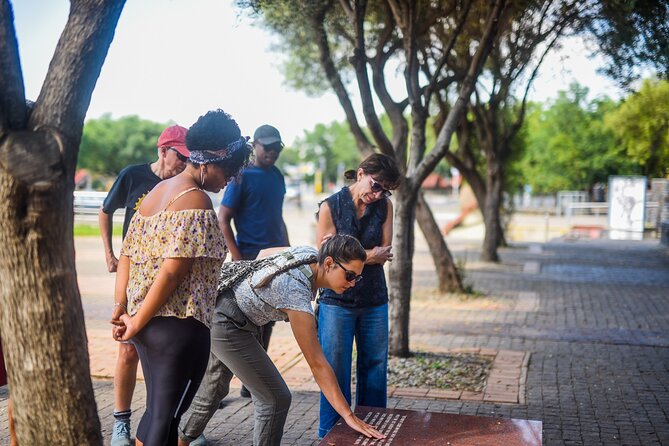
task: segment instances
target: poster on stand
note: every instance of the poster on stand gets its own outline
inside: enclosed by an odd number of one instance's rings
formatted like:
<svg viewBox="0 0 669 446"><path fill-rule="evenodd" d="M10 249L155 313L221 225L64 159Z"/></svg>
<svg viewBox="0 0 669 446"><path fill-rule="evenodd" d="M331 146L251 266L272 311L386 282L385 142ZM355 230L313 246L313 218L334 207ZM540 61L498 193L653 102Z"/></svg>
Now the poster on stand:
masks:
<svg viewBox="0 0 669 446"><path fill-rule="evenodd" d="M642 236L644 229L647 181L646 177L640 176L611 176L609 179L609 227L612 238L625 238L636 239Z"/></svg>

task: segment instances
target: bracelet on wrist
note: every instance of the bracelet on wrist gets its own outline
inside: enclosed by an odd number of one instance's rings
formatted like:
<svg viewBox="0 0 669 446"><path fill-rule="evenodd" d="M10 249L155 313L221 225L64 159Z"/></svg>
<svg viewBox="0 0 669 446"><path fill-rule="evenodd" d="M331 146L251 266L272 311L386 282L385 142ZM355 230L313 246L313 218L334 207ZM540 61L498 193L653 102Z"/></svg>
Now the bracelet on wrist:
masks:
<svg viewBox="0 0 669 446"><path fill-rule="evenodd" d="M127 308L126 304L120 303L121 302L117 302L114 304L114 308L115 307L119 306L124 308L127 312Z"/></svg>

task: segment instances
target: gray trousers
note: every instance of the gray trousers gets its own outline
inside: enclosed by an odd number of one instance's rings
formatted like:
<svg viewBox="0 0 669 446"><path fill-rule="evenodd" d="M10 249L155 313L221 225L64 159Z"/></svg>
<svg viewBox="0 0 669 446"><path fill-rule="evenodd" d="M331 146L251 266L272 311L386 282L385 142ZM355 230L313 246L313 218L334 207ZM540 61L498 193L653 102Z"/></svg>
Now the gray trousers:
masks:
<svg viewBox="0 0 669 446"><path fill-rule="evenodd" d="M291 394L284 380L260 343L261 329L249 321L237 307L233 299L218 298L216 314L211 331L211 352L206 373L188 411L183 416L178 435L185 441L193 441L203 432L207 424L217 409L220 401L229 393L229 385L233 375L237 376L251 393L254 405L255 419L253 445L258 446L280 445L287 414L291 403Z"/></svg>

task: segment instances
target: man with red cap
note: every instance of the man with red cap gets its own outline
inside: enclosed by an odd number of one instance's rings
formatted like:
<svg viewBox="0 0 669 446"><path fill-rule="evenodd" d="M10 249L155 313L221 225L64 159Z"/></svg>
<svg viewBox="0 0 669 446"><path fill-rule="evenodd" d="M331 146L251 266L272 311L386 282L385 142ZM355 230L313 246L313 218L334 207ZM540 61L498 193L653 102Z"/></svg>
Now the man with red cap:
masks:
<svg viewBox="0 0 669 446"><path fill-rule="evenodd" d="M107 267L110 273L116 272L118 260L113 251L112 242L113 214L118 209L125 208L125 217L123 227L123 238L126 233L131 219L144 197L161 181L181 173L185 168L190 153L185 144L187 129L175 124L165 129L158 139L158 159L152 163L127 166L121 171L104 201L99 213L99 225L105 252ZM119 350L114 377L114 395L115 403L114 414L115 422L112 434L111 446L128 446L133 445L130 434L131 401L136 382L137 367L139 359L134 346L128 343L119 343ZM112 320L116 320L126 310L118 304L113 309Z"/></svg>

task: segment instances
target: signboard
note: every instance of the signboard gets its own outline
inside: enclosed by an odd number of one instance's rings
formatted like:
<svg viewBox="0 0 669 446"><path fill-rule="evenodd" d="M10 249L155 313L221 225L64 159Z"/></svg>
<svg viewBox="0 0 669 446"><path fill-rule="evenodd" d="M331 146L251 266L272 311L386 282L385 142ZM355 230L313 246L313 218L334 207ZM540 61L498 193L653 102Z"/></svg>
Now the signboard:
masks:
<svg viewBox="0 0 669 446"><path fill-rule="evenodd" d="M322 440L319 446L437 446L469 446L478 445L495 446L540 446L542 442L542 423L538 421L449 414L368 407L361 406L355 409L356 415L368 423L373 425L387 437L381 441L365 437L350 428L341 419Z"/></svg>
<svg viewBox="0 0 669 446"><path fill-rule="evenodd" d="M646 191L647 179L642 176L611 176L609 179L609 227L612 233L616 233L620 231L643 233L644 228Z"/></svg>

